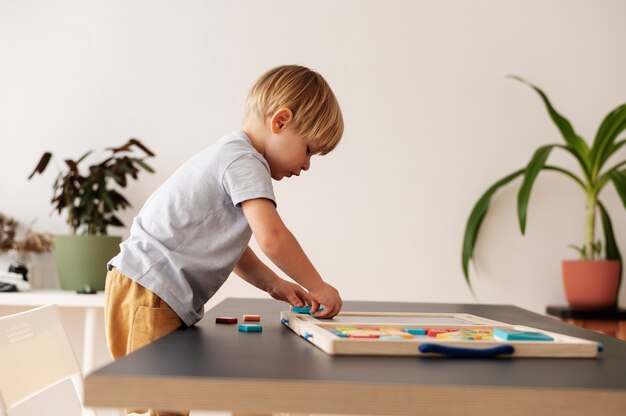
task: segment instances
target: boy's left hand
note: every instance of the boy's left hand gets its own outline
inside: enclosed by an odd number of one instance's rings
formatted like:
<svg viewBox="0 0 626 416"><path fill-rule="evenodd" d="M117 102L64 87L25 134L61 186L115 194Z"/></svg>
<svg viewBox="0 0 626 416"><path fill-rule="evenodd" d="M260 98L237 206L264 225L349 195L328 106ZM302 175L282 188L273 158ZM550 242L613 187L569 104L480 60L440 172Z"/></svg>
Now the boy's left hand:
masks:
<svg viewBox="0 0 626 416"><path fill-rule="evenodd" d="M270 286L266 292L275 299L287 302L292 306L301 307L312 304L312 298L305 289L298 285L287 281L278 277Z"/></svg>

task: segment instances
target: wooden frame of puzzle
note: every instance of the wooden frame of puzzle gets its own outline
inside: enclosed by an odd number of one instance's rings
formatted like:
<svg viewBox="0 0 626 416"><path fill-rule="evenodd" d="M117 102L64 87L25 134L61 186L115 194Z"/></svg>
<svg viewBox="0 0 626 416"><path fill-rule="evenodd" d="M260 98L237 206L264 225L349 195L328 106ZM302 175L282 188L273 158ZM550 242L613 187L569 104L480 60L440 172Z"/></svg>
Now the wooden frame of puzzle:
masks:
<svg viewBox="0 0 626 416"><path fill-rule="evenodd" d="M332 319L317 319L309 314L286 311L281 313L281 322L294 332L330 355L395 355L477 357L535 357L594 358L602 349L602 345L596 342L525 326L516 325L500 322L469 314L447 313L342 312Z"/></svg>

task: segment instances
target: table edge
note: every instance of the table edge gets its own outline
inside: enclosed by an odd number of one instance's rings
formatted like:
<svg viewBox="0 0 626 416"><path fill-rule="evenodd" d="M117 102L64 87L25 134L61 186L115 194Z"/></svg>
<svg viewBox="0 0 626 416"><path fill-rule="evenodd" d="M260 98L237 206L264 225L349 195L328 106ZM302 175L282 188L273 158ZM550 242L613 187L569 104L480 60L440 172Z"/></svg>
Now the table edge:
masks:
<svg viewBox="0 0 626 416"><path fill-rule="evenodd" d="M148 407L173 410L182 409L247 412L298 412L396 415L409 414L418 410L423 414L435 415L462 414L466 415L509 414L512 409L524 409L524 414L558 414L585 415L599 412L604 415L621 415L626 407L626 392L621 390L583 389L538 387L520 388L485 386L454 386L390 384L383 385L364 382L333 382L287 381L258 379L250 380L227 378L159 377L125 377L95 374L87 376L85 388L85 405L95 407Z"/></svg>

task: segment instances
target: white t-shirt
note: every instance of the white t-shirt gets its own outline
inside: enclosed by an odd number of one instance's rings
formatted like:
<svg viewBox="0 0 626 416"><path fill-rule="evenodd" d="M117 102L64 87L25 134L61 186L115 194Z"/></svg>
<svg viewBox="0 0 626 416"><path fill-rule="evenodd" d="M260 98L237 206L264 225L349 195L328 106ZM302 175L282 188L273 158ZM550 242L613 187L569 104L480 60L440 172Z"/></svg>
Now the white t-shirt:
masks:
<svg viewBox="0 0 626 416"><path fill-rule="evenodd" d="M130 230L130 237L121 244L121 252L109 262L109 268L113 266L135 281L153 292L170 305L184 323L190 326L199 321L204 315L204 305L225 282L249 243L252 233L240 204L247 199L266 198L275 202L269 165L262 155L256 151L244 131L234 131L186 162L151 195L135 218Z"/></svg>

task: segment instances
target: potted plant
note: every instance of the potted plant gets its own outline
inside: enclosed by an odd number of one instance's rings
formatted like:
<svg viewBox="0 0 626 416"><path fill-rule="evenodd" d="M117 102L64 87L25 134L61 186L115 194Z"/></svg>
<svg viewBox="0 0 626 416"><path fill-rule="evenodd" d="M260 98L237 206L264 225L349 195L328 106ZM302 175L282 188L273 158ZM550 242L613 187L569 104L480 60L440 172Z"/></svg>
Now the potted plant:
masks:
<svg viewBox="0 0 626 416"><path fill-rule="evenodd" d="M65 169L60 169L53 185L53 196L51 202L58 213L67 212L67 222L72 230L72 235L58 235L54 237L55 255L60 282L63 289L84 292L92 292L104 289L105 263L119 252L120 236L108 236L108 228L125 226L115 213L130 206L129 202L118 190L127 186L128 176L137 179L140 168L149 172L155 172L144 160L155 154L136 139L132 138L120 147L106 149L107 153L103 160L92 164L83 171L78 167L92 154L91 150L77 160L65 159ZM39 173L43 173L52 157L51 152L45 152L28 179Z"/></svg>
<svg viewBox="0 0 626 416"><path fill-rule="evenodd" d="M620 251L616 242L610 217L605 207L599 198L601 192L609 182L613 183L621 200L626 208L626 159L616 160L607 168L608 160L626 144L626 138L617 139L626 128L626 104L622 104L609 113L601 123L591 147L577 134L569 121L556 111L543 91L520 77L511 76L515 79L533 88L543 100L549 115L564 139L564 143L547 144L537 149L526 166L497 181L482 195L473 208L469 217L464 234L462 253L462 266L466 282L471 289L469 277L469 262L472 258L479 230L488 210L491 198L496 191L518 177L523 176L523 181L518 194L517 209L519 224L522 235L525 231L528 204L533 185L539 173L544 170L554 171L562 174L576 182L585 194L586 208L582 246L577 248L580 254L580 260L563 260L564 285L566 297L571 306L581 308L599 308L617 306L617 297L621 281L622 267ZM556 148L563 150L575 158L581 171L578 175L566 169L546 163L551 151ZM595 239L596 219L598 211L604 232L604 259L600 258L602 247L601 242Z"/></svg>

